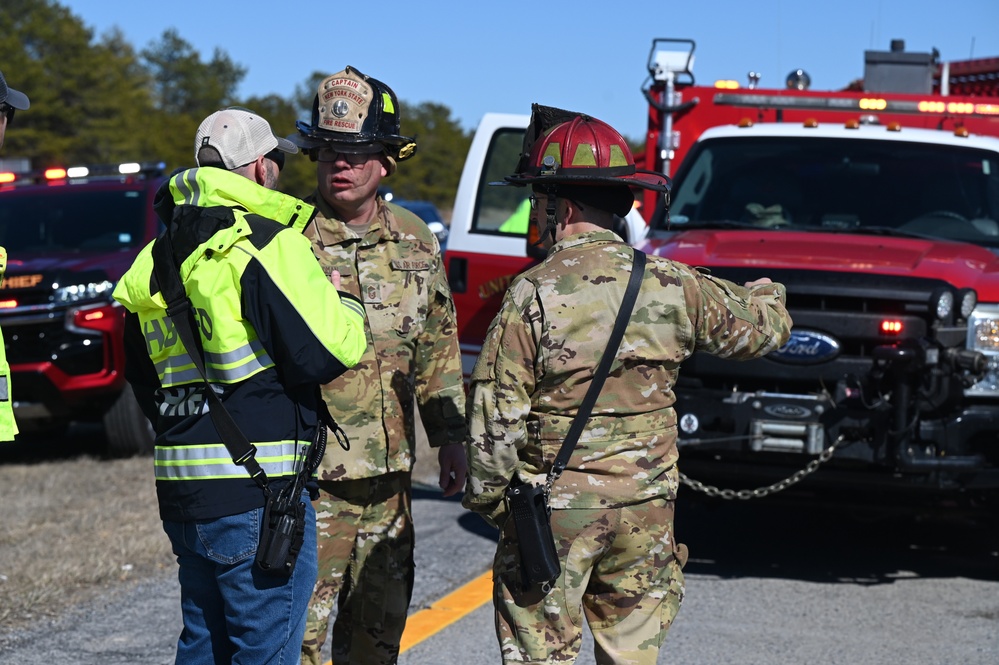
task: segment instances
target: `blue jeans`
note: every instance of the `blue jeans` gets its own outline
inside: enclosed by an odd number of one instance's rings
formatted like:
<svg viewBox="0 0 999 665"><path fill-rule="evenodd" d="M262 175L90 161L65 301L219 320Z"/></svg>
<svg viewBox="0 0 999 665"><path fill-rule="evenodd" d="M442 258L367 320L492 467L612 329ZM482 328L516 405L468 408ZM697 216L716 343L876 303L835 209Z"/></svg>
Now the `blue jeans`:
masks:
<svg viewBox="0 0 999 665"><path fill-rule="evenodd" d="M178 560L184 628L178 641L176 664L192 665L225 663L249 665L286 665L299 663L307 610L317 575L316 516L308 496L304 495L306 507L305 540L292 575L288 578L264 575L254 564L263 516L263 508L223 518L183 522L164 521L163 525Z"/></svg>

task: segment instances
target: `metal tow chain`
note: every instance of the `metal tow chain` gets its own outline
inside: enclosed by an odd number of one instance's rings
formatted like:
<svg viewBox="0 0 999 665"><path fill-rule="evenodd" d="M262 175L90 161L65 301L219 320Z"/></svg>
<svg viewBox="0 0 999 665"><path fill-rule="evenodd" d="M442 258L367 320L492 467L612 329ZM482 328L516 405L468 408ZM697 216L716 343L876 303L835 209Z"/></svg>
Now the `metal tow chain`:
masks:
<svg viewBox="0 0 999 665"><path fill-rule="evenodd" d="M767 486L753 489L734 490L730 489L722 489L691 478L680 472L680 482L697 491L712 497L718 497L728 500L736 499L745 500L764 497L783 490L799 482L809 475L813 473L824 463L831 459L836 448L843 443L845 436L841 435L832 444L821 452L818 457L812 460L803 468L797 471L787 478Z"/></svg>

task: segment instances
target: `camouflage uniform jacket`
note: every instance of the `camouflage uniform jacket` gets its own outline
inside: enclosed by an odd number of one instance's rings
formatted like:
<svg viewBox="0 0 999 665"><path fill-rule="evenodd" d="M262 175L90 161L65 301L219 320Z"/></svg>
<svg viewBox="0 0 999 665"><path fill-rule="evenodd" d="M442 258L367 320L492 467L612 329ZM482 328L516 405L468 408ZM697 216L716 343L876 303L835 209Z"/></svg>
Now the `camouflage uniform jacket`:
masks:
<svg viewBox="0 0 999 665"><path fill-rule="evenodd" d="M543 263L530 269L514 280L490 329L471 378L468 415L470 431L468 454L470 477L463 503L497 525L503 520L503 490L515 475L524 482L544 482L604 351L630 275L632 250L608 230L571 235L554 246ZM681 263L650 255L634 311L609 375L563 475L551 489L552 508L613 508L660 496L674 499L677 482L676 419L673 390L681 362L697 350L732 359L755 358L781 346L789 337L791 322L784 305L785 289L777 283L748 288L705 275Z"/></svg>
<svg viewBox="0 0 999 665"><path fill-rule="evenodd" d="M332 439L318 474L323 481L366 478L392 472L411 472L414 463L415 431L414 395L431 447L464 442L467 433L464 417L465 398L454 306L436 237L414 213L378 199L379 210L362 238L337 218L326 202L315 193L306 200L319 208L316 217L304 232L312 239L313 249L328 277L334 268L341 273L341 291L355 295L363 301L367 317L365 323L368 346L359 364L322 389L330 411L350 439L349 452L334 444Z"/></svg>

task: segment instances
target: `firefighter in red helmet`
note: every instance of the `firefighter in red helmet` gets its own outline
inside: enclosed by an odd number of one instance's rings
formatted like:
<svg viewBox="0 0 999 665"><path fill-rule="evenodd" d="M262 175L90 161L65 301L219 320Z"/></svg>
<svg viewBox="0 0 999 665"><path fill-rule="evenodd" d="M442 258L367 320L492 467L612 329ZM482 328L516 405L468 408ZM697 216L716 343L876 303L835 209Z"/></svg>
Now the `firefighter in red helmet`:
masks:
<svg viewBox="0 0 999 665"><path fill-rule="evenodd" d="M520 185L531 185L534 190L544 193L547 203L544 213L542 236L552 238L555 231L554 203L560 191L564 198L588 198L597 197L604 200L604 207L618 217L624 217L632 208L634 201L632 188L637 187L661 192L667 197L670 190L670 181L665 175L637 169L630 149L623 137L609 125L597 119L580 114L543 132L522 158L517 173L504 179L508 182ZM537 195L531 198L532 208L537 209ZM555 118L565 113L551 108ZM527 136L538 127L533 122ZM544 111L536 111L534 118L538 117Z"/></svg>
<svg viewBox="0 0 999 665"><path fill-rule="evenodd" d="M531 187L536 214L543 214L551 242L545 261L519 275L509 287L472 374L468 402L470 476L462 503L502 530L493 571L497 636L505 663L573 662L580 650L585 619L594 638L596 662L653 664L683 597L686 548L674 538L673 517L679 478L674 387L681 362L697 351L733 359L757 358L782 345L791 333L783 286L764 278L740 285L707 276L688 266L630 248L613 230L615 219L631 209L634 187L668 193L670 182L664 175L638 171L626 142L611 126L590 116L535 106L518 169L505 183ZM551 545L546 558L537 556L541 543L523 538L528 511L511 509L521 492L543 497L548 506L539 507L536 533L545 534L544 515L549 515ZM607 344L626 293L635 298L633 310L622 318L623 338ZM603 386L588 399L589 387L599 382L604 375ZM605 355L610 363L606 372L596 371Z"/></svg>

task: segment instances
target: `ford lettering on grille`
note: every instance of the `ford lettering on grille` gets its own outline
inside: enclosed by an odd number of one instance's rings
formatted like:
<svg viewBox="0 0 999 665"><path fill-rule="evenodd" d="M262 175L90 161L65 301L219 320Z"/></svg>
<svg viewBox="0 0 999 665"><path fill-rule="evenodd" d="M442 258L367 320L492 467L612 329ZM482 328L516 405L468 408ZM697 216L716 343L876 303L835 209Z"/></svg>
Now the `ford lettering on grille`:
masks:
<svg viewBox="0 0 999 665"><path fill-rule="evenodd" d="M793 364L817 364L834 359L840 353L840 346L837 340L827 335L812 331L798 330L792 332L790 338L786 344L779 349L769 354L768 358L782 362Z"/></svg>

